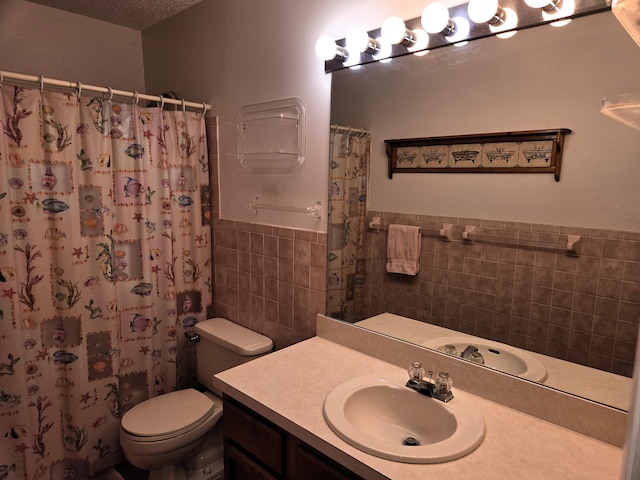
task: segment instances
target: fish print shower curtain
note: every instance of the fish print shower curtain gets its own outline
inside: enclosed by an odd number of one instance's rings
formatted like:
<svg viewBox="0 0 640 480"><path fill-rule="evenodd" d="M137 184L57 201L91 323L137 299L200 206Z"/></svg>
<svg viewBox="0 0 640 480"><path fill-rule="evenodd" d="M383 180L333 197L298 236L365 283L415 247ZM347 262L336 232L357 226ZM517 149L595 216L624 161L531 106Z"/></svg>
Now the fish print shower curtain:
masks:
<svg viewBox="0 0 640 480"><path fill-rule="evenodd" d="M330 167L328 241L329 245L327 269L327 311L330 316L352 322L361 320L364 313L365 270L364 241L366 222L366 200L367 180L370 146L370 137L361 133L353 133L349 129L343 128L331 132L330 141Z"/></svg>
<svg viewBox="0 0 640 480"><path fill-rule="evenodd" d="M123 460L117 437L121 415L142 400L186 386L195 372L194 348L183 335L204 318L211 301L211 237L208 162L202 113L145 108L130 103L4 85L0 97L0 211L0 476L9 479L83 479Z"/></svg>

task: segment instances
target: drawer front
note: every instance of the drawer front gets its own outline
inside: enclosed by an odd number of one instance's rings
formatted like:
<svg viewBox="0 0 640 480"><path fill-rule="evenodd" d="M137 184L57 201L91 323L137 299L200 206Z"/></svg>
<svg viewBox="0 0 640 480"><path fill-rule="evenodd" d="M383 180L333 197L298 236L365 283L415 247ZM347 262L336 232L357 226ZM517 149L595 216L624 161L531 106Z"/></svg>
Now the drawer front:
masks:
<svg viewBox="0 0 640 480"><path fill-rule="evenodd" d="M282 433L262 419L247 411L225 397L223 415L223 429L225 440L232 441L279 476L283 474L284 454L284 437Z"/></svg>

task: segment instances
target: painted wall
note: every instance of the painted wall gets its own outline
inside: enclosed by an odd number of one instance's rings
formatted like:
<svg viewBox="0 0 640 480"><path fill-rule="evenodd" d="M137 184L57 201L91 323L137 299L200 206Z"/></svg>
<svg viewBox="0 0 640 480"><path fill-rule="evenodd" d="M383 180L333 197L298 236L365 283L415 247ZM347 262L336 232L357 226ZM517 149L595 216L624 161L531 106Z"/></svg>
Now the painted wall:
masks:
<svg viewBox="0 0 640 480"><path fill-rule="evenodd" d="M134 30L21 0L1 0L0 5L0 70L36 75L100 86L110 86L117 89L145 92L144 76L141 32Z"/></svg>

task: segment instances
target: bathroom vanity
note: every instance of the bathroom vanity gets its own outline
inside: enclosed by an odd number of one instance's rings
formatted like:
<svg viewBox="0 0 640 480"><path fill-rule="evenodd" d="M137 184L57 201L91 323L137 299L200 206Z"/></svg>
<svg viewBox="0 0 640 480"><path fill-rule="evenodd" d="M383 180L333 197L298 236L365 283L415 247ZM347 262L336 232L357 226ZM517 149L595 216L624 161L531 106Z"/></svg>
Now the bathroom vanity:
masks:
<svg viewBox="0 0 640 480"><path fill-rule="evenodd" d="M619 478L623 451L617 444L625 432L613 433L611 442L598 440L540 419L468 391L468 395L482 412L486 425L486 437L476 449L459 459L443 463L411 464L388 460L366 453L344 441L331 430L323 415L324 400L335 387L352 378L373 373L395 375L406 372L406 368L367 355L336 340L341 335L331 332L332 322L319 317L318 336L216 375L214 382L225 394L224 421L226 478L272 479L277 478L334 479L353 478L380 479L455 478L460 480L481 478L512 479L515 473L522 479L602 480ZM362 350L373 346L375 351L399 352L417 355L406 343L364 330L346 335L351 339L361 336ZM440 363L446 364L446 356L431 352L429 357L417 358L429 369L440 370ZM579 410L573 414L592 416L589 405ZM500 382L490 382L485 388L501 390ZM536 403L545 404L545 399L532 399ZM457 375L452 372L455 389ZM479 369L473 376L482 375Z"/></svg>
<svg viewBox="0 0 640 480"><path fill-rule="evenodd" d="M227 479L239 479L266 480L274 478L340 480L361 478L319 452L291 434L228 396L224 397L224 428L225 474Z"/></svg>

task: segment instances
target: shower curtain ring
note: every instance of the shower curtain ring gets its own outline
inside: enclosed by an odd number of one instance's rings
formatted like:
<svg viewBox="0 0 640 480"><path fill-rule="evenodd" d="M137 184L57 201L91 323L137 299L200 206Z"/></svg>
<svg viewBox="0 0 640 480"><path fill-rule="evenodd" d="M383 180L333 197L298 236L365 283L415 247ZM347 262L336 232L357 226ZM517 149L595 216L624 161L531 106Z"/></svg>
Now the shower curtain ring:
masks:
<svg viewBox="0 0 640 480"><path fill-rule="evenodd" d="M111 87L107 87L107 92L104 92L109 94L107 101L110 103L113 97L113 88ZM104 101L105 97L103 94L103 99Z"/></svg>
<svg viewBox="0 0 640 480"><path fill-rule="evenodd" d="M137 91L134 91L133 100L132 102L134 106L137 106L139 101L139 95Z"/></svg>
<svg viewBox="0 0 640 480"><path fill-rule="evenodd" d="M78 99L80 99L82 92L82 85L80 81L77 82L76 91L76 95Z"/></svg>
<svg viewBox="0 0 640 480"><path fill-rule="evenodd" d="M165 101L164 96L161 95L159 96L160 100L160 109L162 110L164 109Z"/></svg>
<svg viewBox="0 0 640 480"><path fill-rule="evenodd" d="M206 102L203 102L203 106L202 117L204 118L207 111L208 110ZM0 86L1 84L1 79L0 81Z"/></svg>
<svg viewBox="0 0 640 480"><path fill-rule="evenodd" d="M4 72L2 71L0 71L0 86L2 86L4 81Z"/></svg>
<svg viewBox="0 0 640 480"><path fill-rule="evenodd" d="M185 101L183 98L181 102L182 106L182 110L183 114L184 114L186 110Z"/></svg>
<svg viewBox="0 0 640 480"><path fill-rule="evenodd" d="M42 73L40 76L40 92L42 95L44 88L44 76Z"/></svg>

